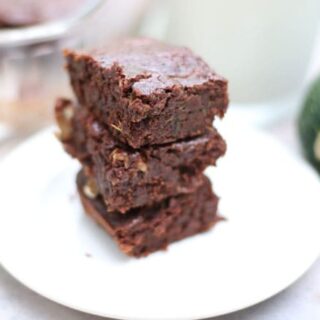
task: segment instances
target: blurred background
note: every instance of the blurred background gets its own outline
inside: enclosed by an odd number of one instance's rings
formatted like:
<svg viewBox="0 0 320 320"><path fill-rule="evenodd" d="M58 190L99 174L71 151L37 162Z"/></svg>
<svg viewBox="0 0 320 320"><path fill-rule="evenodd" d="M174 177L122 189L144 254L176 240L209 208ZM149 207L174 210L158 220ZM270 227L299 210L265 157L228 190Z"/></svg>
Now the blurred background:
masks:
<svg viewBox="0 0 320 320"><path fill-rule="evenodd" d="M62 1L18 0L12 1L0 0L0 147L12 145L53 122L52 108L56 97L71 95L66 74L63 69L62 48L75 48L105 46L116 38L137 35L150 36L172 43L190 47L201 56L219 73L225 76L229 81L231 105L228 116L229 121L245 122L245 124L268 128L286 119L293 119L300 107L310 84L319 72L320 60L320 38L319 25L320 0L244 0L240 2L235 0L77 0Z"/></svg>

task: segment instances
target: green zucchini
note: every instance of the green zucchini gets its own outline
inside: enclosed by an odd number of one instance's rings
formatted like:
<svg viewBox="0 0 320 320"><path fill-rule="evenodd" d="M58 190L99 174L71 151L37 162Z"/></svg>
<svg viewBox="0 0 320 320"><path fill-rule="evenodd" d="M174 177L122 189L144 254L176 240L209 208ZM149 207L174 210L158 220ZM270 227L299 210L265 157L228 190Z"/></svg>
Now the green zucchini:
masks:
<svg viewBox="0 0 320 320"><path fill-rule="evenodd" d="M302 110L299 116L298 122L298 126L299 134L303 150L306 157L310 162L318 171L320 174L320 77L314 83L310 89L308 93L304 102Z"/></svg>

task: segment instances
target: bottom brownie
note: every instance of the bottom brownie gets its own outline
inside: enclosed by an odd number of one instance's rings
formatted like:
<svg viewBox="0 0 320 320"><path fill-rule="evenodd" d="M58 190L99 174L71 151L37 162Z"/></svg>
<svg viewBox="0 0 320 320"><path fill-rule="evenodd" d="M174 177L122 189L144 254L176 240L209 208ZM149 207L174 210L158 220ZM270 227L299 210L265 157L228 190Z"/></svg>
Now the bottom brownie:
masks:
<svg viewBox="0 0 320 320"><path fill-rule="evenodd" d="M193 194L185 194L169 198L155 206L132 209L126 215L116 212L109 213L101 196L94 199L87 197L85 191L87 180L82 171L77 175L77 185L81 200L87 214L102 226L113 238L118 244L121 250L127 255L138 257L145 256L157 250L164 249L171 243L207 230L221 219L217 214L218 197L212 192L210 181L204 175L202 184Z"/></svg>

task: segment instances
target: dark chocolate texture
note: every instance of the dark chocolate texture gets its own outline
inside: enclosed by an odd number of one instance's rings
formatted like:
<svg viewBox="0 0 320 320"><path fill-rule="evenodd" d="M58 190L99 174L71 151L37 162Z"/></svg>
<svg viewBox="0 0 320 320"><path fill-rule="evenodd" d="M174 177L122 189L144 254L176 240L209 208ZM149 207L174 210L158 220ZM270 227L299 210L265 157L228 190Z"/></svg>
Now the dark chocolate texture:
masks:
<svg viewBox="0 0 320 320"><path fill-rule="evenodd" d="M97 184L97 188L102 195L109 210L114 211L126 212L132 208L149 205L159 202L168 197L191 192L198 188L202 181L202 171L209 165L214 165L217 159L225 153L226 147L224 140L214 129L209 130L202 136L169 144L145 147L138 150L129 147L119 142L111 135L106 127L102 125L88 113L86 109L75 105L67 100L59 99L56 106L56 117L63 133L61 139L67 152L82 162L88 175L92 177ZM67 117L63 117L64 113Z"/></svg>
<svg viewBox="0 0 320 320"><path fill-rule="evenodd" d="M143 38L121 41L103 50L97 50L89 52L65 50L66 65L74 91L80 103L90 109L101 122L109 127L113 135L123 142L134 148L138 148L145 145L162 144L200 135L205 133L208 127L210 127L215 116L223 117L228 104L227 81L213 72L203 60L186 48L167 45L154 40Z"/></svg>
<svg viewBox="0 0 320 320"><path fill-rule="evenodd" d="M215 223L222 219L217 214L218 197L212 192L210 181L204 176L202 177L203 183L191 194L180 195L176 197L169 198L154 206L130 210L129 214L123 215L117 212L110 213L107 209L101 197L93 199L87 197L83 191L87 181L83 172L79 172L77 179L78 189L82 203L87 214L102 226L111 236L126 255L138 257L145 256L155 251L164 249L171 243L207 230L211 228Z"/></svg>

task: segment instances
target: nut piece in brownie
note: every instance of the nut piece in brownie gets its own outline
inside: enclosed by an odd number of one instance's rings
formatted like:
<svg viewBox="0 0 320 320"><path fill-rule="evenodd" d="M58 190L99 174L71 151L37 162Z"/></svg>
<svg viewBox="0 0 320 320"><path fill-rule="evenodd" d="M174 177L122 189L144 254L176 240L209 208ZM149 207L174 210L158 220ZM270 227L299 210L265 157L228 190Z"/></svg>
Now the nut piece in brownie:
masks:
<svg viewBox="0 0 320 320"><path fill-rule="evenodd" d="M56 117L61 130L61 139L67 152L78 159L84 165L86 172L91 178L91 191L87 189L94 198L99 191L102 195L108 210L125 213L132 208L150 205L159 202L168 197L186 193L190 193L197 189L202 182L202 171L209 165L214 165L217 159L225 153L226 145L221 136L213 129L208 129L204 135L190 139L168 144L156 146L150 146L139 149L133 149L117 141L109 132L106 126L102 125L81 106L77 106L67 100L59 99L56 105ZM70 115L74 115L70 122Z"/></svg>
<svg viewBox="0 0 320 320"><path fill-rule="evenodd" d="M122 40L104 49L87 52L65 50L66 65L74 91L81 105L87 106L101 122L109 127L113 135L123 142L134 148L138 148L145 145L161 144L203 134L210 127L215 116L223 117L228 104L227 81L212 71L204 61L187 48L167 45L157 41L145 38Z"/></svg>
<svg viewBox="0 0 320 320"><path fill-rule="evenodd" d="M192 194L180 195L176 197L169 198L158 204L152 207L147 207L130 210L129 214L123 215L117 212L109 213L105 205L100 196L94 199L87 197L84 190L87 182L85 175L81 171L77 178L78 191L84 208L87 214L100 224L111 236L118 244L120 248L125 254L136 257L145 256L155 251L164 249L171 243L207 230L221 219L217 214L217 208L218 200L217 196L212 193L210 182L205 176L202 176L203 182Z"/></svg>

